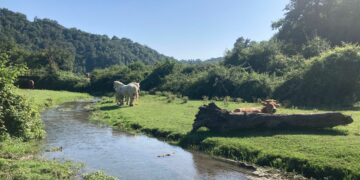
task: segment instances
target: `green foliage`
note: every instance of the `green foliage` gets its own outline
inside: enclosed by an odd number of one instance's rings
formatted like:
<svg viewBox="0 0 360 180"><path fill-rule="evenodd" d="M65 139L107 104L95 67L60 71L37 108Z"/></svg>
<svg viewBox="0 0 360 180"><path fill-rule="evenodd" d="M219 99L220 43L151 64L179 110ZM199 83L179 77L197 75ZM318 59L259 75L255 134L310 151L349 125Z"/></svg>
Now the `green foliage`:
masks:
<svg viewBox="0 0 360 180"><path fill-rule="evenodd" d="M334 45L339 45L343 42L351 42L356 43L360 42L360 36L358 32L360 31L360 24L358 20L360 17L359 9L360 5L358 0L291 0L284 10L286 10L285 17L276 22L272 26L274 28L279 30L275 37L294 47L291 49L299 49L310 40L317 36L329 40Z"/></svg>
<svg viewBox="0 0 360 180"><path fill-rule="evenodd" d="M171 61L166 61L166 62L158 64L156 68L141 82L141 85L142 89L147 90L147 91L156 89L159 86L163 83L164 83L164 78L168 75L174 72L175 69L177 64L175 62Z"/></svg>
<svg viewBox="0 0 360 180"><path fill-rule="evenodd" d="M144 64L139 62L134 62L136 63L133 63L128 66L122 65L118 65L112 66L108 68L102 69L98 69L94 70L91 74L91 82L90 91L95 92L112 92L113 90L113 81L117 80L122 82L126 84L132 82L139 82L144 79L145 75L147 75L149 67L144 66ZM141 89L143 89L143 84L141 84Z"/></svg>
<svg viewBox="0 0 360 180"><path fill-rule="evenodd" d="M231 100L230 96L225 96L223 99L223 103L225 107L228 107L229 105L230 100Z"/></svg>
<svg viewBox="0 0 360 180"><path fill-rule="evenodd" d="M48 66L52 70L61 69L59 70L73 71L78 73L83 72L90 72L96 68L103 68L118 64L129 64L139 60L147 64L153 64L158 61L170 60L174 58L167 57L148 47L132 41L130 39L113 37L111 38L105 35L97 35L84 32L74 28L66 28L60 25L55 21L47 19L43 19L35 18L33 22L28 21L25 15L12 12L6 9L0 9L0 40L5 47L14 46L19 46L16 48L24 49L26 58L16 58L17 60L30 65L31 67ZM30 55L27 50L30 50Z"/></svg>
<svg viewBox="0 0 360 180"><path fill-rule="evenodd" d="M182 103L184 104L188 102L189 100L190 99L186 96L183 96L182 99Z"/></svg>
<svg viewBox="0 0 360 180"><path fill-rule="evenodd" d="M103 171L95 171L97 172L88 173L83 175L84 180L117 180L118 178L111 176L106 175Z"/></svg>
<svg viewBox="0 0 360 180"><path fill-rule="evenodd" d="M307 41L306 44L303 45L301 54L306 58L309 58L320 55L323 52L330 49L331 47L329 42L328 41L321 38L317 36L311 40Z"/></svg>
<svg viewBox="0 0 360 180"><path fill-rule="evenodd" d="M46 72L42 73L42 71L36 71L38 72L32 71L32 75L20 76L18 80L16 84L20 87L24 87L23 86L22 84L26 84L29 79L34 80L36 89L62 90L75 91L82 92L87 91L90 85L90 79L88 78L83 74L76 74L72 72L68 71L59 70L54 72L55 73L47 74Z"/></svg>
<svg viewBox="0 0 360 180"><path fill-rule="evenodd" d="M251 41L242 37L240 37L236 42L233 49L226 54L225 59L223 63L226 66L240 66L244 68L248 71L254 71L260 73L273 73L279 75L283 75L290 68L297 67L300 62L294 61L288 57L282 54L281 49L281 43L275 40L266 41L258 42Z"/></svg>
<svg viewBox="0 0 360 180"><path fill-rule="evenodd" d="M360 64L360 47L356 45L351 45L350 44L333 49L324 53L320 56L314 58L304 71L296 73L277 89L274 96L282 100L289 100L296 105L325 106L350 106L360 100L360 84L359 86L360 78L359 74Z"/></svg>
<svg viewBox="0 0 360 180"><path fill-rule="evenodd" d="M15 87L12 85L19 74L24 71L23 67L14 66L10 65L5 54L0 54L0 110L1 108L0 117L0 136L4 136L8 135L13 136L24 138L26 140L37 138L42 138L45 133L43 129L43 125L39 117L39 114L37 110L31 107L31 106L23 97L16 94L13 91Z"/></svg>
<svg viewBox="0 0 360 180"><path fill-rule="evenodd" d="M77 171L73 164L69 162L64 163L60 163L55 161L35 160L31 159L32 160L16 160L6 159L0 158L0 179L41 179L45 180L62 179L73 179L75 176Z"/></svg>

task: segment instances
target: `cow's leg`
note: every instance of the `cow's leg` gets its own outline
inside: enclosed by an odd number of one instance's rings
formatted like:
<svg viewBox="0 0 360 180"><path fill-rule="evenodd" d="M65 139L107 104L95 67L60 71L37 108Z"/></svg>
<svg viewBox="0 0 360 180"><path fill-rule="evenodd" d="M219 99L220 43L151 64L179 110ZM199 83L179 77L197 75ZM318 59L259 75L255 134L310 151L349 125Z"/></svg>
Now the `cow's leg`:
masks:
<svg viewBox="0 0 360 180"><path fill-rule="evenodd" d="M119 105L119 101L117 100L119 100L118 95L116 92L115 97L115 102L118 106Z"/></svg>
<svg viewBox="0 0 360 180"><path fill-rule="evenodd" d="M122 94L120 97L120 105L124 105L124 96Z"/></svg>
<svg viewBox="0 0 360 180"><path fill-rule="evenodd" d="M117 93L116 92L116 97L115 95L116 101L117 106L118 105L122 105L121 95Z"/></svg>
<svg viewBox="0 0 360 180"><path fill-rule="evenodd" d="M125 101L125 104L128 105L129 105L129 97L127 96L124 97Z"/></svg>
<svg viewBox="0 0 360 180"><path fill-rule="evenodd" d="M131 96L130 99L130 106L133 106L134 98L134 96Z"/></svg>

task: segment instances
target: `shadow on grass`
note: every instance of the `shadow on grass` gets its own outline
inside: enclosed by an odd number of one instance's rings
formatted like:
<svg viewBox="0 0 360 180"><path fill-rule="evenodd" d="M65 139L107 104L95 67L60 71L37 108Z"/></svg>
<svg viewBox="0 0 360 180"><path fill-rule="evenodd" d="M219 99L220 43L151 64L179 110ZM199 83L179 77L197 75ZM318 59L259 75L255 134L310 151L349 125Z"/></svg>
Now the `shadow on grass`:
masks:
<svg viewBox="0 0 360 180"><path fill-rule="evenodd" d="M179 144L184 147L186 147L190 145L197 145L201 143L204 139L212 137L222 137L233 138L256 137L268 137L278 135L315 135L338 136L344 136L349 134L347 133L349 132L336 129L285 129L287 130L279 129L275 129L271 130L267 129L251 129L247 130L236 131L222 132L217 132L206 130L199 130L195 132L190 132L183 137L180 141Z"/></svg>
<svg viewBox="0 0 360 180"><path fill-rule="evenodd" d="M103 111L107 111L123 108L128 108L131 106L123 106L113 105L109 105L107 106L103 106L99 108L99 109Z"/></svg>
<svg viewBox="0 0 360 180"><path fill-rule="evenodd" d="M316 109L316 110L325 111L331 111L335 112L342 111L358 111L360 110L360 106L358 105L356 106L339 106L329 107L325 106L323 107L319 106L321 107L316 106L312 107L313 106L303 106L305 107L300 106L296 109L301 110L311 110L309 111ZM284 106L285 108L289 109L293 108L290 106Z"/></svg>

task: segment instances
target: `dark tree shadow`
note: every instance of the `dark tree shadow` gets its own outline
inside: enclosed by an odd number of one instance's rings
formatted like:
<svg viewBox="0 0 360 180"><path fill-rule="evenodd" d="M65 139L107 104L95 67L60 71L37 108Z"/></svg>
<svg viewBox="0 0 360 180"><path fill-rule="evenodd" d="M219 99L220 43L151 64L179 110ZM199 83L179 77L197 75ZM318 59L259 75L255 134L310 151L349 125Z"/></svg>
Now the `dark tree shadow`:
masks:
<svg viewBox="0 0 360 180"><path fill-rule="evenodd" d="M123 108L129 108L129 106L124 106L112 105L108 105L110 106L105 106L98 108L101 110L106 111L118 109Z"/></svg>
<svg viewBox="0 0 360 180"><path fill-rule="evenodd" d="M185 137L181 139L180 144L182 146L186 147L190 145L196 145L202 142L204 139L212 137L227 137L231 138L236 137L240 138L247 137L268 137L278 135L314 135L337 136L343 136L348 135L348 132L346 131L335 129L327 128L329 129L292 129L286 128L288 129L253 129L234 131L222 132L218 132L206 130L201 130L201 129L195 132L189 132L189 133L185 135Z"/></svg>

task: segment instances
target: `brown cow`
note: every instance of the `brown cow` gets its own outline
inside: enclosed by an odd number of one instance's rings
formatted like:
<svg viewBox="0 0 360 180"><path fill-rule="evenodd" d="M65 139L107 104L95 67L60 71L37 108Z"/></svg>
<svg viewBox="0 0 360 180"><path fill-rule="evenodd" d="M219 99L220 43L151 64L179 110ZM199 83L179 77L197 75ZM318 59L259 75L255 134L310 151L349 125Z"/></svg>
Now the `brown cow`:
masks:
<svg viewBox="0 0 360 180"><path fill-rule="evenodd" d="M27 83L27 88L30 89L34 89L34 81L32 80L28 80Z"/></svg>
<svg viewBox="0 0 360 180"><path fill-rule="evenodd" d="M281 105L277 103L276 100L269 99L264 101L263 101L260 103L264 106L263 107L259 107L255 108L254 107L250 108L238 108L233 111L233 112L238 113L242 112L247 113L265 113L272 114L276 112L278 106L279 108L280 106Z"/></svg>

